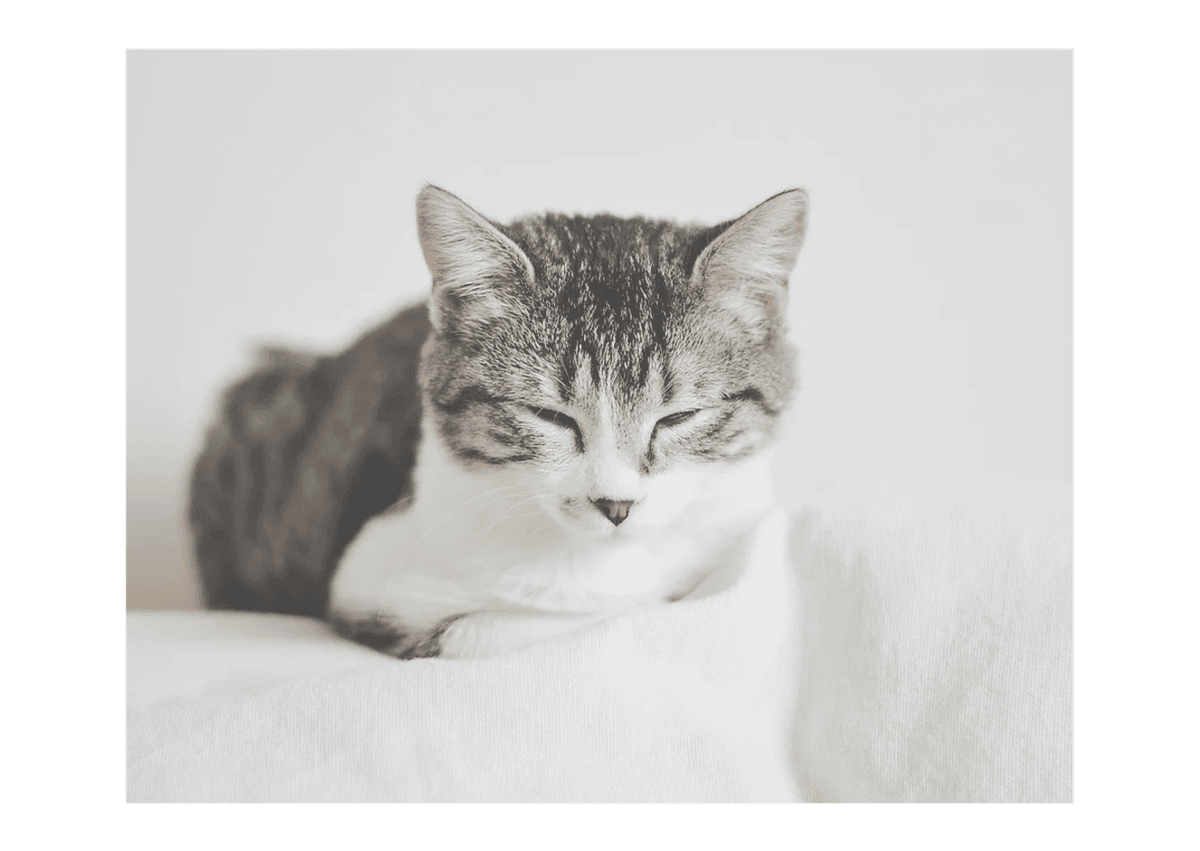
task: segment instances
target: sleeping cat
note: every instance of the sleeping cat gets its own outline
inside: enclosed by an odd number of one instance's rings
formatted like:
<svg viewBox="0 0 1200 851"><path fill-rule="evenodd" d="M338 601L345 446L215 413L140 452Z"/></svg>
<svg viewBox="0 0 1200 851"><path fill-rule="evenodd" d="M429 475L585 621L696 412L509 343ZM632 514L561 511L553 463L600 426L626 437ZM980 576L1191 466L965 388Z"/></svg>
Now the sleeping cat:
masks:
<svg viewBox="0 0 1200 851"><path fill-rule="evenodd" d="M229 392L194 473L190 517L208 606L326 616L343 635L399 657L469 657L503 652L626 611L680 599L695 589L720 561L723 550L772 507L769 443L794 387L794 358L783 319L788 279L805 235L808 196L796 189L772 197L736 220L710 227L610 216L532 215L501 226L449 193L430 185L417 198L419 234L434 284L430 303L403 311L334 358L270 351L263 366Z"/></svg>

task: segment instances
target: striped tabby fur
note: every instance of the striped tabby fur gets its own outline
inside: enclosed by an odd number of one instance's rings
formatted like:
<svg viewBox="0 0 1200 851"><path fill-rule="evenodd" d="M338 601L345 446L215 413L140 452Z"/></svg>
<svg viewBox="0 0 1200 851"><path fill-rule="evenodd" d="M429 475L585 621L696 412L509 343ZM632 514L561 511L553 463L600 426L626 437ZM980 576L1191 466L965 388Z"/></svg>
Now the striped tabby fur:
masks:
<svg viewBox="0 0 1200 851"><path fill-rule="evenodd" d="M769 501L765 450L794 388L794 355L785 335L786 286L804 235L808 199L800 189L779 194L735 220L709 227L613 216L538 215L498 225L436 186L418 197L418 225L434 288L428 306L408 308L335 357L278 353L228 392L193 477L191 517L197 559L209 606L329 616L340 632L398 657L494 653L633 606L677 598L696 584L722 540L745 526Z"/></svg>

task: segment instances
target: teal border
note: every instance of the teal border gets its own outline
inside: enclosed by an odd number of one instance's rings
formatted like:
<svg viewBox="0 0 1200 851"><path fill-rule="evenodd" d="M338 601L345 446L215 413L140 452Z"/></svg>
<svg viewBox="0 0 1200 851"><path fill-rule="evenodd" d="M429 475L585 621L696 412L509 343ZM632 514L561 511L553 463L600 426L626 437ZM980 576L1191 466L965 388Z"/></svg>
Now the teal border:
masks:
<svg viewBox="0 0 1200 851"><path fill-rule="evenodd" d="M427 839L449 847L497 843L557 847L810 845L815 847L908 844L933 847L1157 847L1167 837L1195 773L1176 730L1193 701L1194 664L1174 666L1168 652L1192 646L1195 551L1181 536L1196 526L1195 461L1196 409L1196 262L1181 255L1195 241L1195 133L1193 31L1170 4L1144 4L1120 13L1098 4L853 2L816 8L752 2L704 4L459 4L223 2L182 5L142 2L11 4L0 15L4 43L6 179L4 285L5 446L15 474L0 491L6 532L7 748L6 832L29 835L19 846L79 846L116 841L125 847L346 847L362 841L400 845ZM1078 808L886 807L663 809L274 809L267 811L209 808L178 812L121 805L121 239L121 48L175 44L379 44L1038 44L1078 47L1078 421L1079 645Z"/></svg>

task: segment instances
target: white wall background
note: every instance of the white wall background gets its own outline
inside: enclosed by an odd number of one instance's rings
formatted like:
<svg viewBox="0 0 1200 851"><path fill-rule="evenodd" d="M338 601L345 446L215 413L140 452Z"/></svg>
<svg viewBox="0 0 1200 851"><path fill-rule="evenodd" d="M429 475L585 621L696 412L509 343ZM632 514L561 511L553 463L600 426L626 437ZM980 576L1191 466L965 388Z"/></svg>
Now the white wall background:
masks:
<svg viewBox="0 0 1200 851"><path fill-rule="evenodd" d="M732 217L781 189L803 184L813 196L809 237L792 280L791 318L801 351L802 391L781 440L780 491L792 503L828 488L890 487L932 494L1036 493L1069 508L1071 469L1071 57L1067 52L724 52L404 52L133 52L128 64L128 605L184 608L194 601L184 517L188 471L219 389L247 366L252 346L266 340L333 350L425 291L429 283L415 234L413 197L425 181L439 183L496 220L543 209L647 215L713 222Z"/></svg>

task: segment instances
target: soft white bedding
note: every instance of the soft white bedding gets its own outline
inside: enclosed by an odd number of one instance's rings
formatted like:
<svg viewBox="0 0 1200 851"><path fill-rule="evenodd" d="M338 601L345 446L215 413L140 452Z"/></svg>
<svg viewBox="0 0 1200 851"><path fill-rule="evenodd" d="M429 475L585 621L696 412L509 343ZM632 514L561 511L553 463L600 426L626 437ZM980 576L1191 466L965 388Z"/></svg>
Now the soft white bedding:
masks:
<svg viewBox="0 0 1200 851"><path fill-rule="evenodd" d="M1004 521L963 511L921 515L892 505L864 508L828 502L789 516L770 517L727 570L725 587L705 597L626 616L512 655L486 660L395 660L338 638L321 622L283 616L205 612L132 612L128 621L128 798L132 801L953 801L1070 801L1072 792L1071 558L1068 520Z"/></svg>

